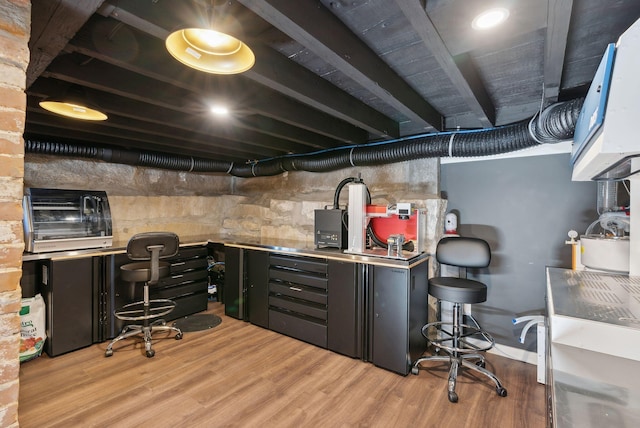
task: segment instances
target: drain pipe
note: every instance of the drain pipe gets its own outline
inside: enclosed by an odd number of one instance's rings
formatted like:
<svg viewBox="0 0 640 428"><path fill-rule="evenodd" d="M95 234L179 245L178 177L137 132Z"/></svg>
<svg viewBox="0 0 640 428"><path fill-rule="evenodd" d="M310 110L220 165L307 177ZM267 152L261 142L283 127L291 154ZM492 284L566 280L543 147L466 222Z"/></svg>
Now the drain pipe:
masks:
<svg viewBox="0 0 640 428"><path fill-rule="evenodd" d="M423 158L444 157L472 157L493 155L515 151L543 144L552 144L571 139L585 98L580 98L550 106L532 119L496 128L468 131L445 132L398 140L332 149L309 154L283 156L245 164L154 152L94 147L72 143L48 142L25 140L25 152L32 153L90 158L108 162L181 171L224 173L239 177L273 176L289 171L327 172L350 167L373 166Z"/></svg>

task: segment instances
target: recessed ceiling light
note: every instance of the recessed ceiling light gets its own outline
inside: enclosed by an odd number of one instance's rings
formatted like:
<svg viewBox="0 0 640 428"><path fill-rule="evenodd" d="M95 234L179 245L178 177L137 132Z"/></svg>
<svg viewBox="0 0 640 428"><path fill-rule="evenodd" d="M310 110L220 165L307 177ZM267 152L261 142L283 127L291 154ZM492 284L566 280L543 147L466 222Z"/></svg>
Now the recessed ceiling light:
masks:
<svg viewBox="0 0 640 428"><path fill-rule="evenodd" d="M227 107L220 105L215 105L210 108L211 112L216 115L221 116L225 116L229 114L229 110Z"/></svg>
<svg viewBox="0 0 640 428"><path fill-rule="evenodd" d="M493 8L483 12L475 17L472 23L472 27L477 30L483 30L492 28L500 24L506 20L509 16L509 10L504 8Z"/></svg>

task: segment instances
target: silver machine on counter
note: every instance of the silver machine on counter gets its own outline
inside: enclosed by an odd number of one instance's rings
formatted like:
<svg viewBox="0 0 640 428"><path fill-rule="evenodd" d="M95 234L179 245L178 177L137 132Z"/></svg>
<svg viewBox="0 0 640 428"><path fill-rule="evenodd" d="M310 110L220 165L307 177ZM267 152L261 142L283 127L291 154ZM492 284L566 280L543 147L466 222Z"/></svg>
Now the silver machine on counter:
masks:
<svg viewBox="0 0 640 428"><path fill-rule="evenodd" d="M349 177L341 182L337 187L332 208L315 210L315 244L317 248L341 248L345 253L407 260L424 252L426 245L426 210L417 208L412 203L403 202L387 205L370 205L370 195L367 187L360 177ZM340 192L345 185L348 185L349 200L347 209L340 208L339 203Z"/></svg>
<svg viewBox="0 0 640 428"><path fill-rule="evenodd" d="M359 182L349 183L348 228L347 253L404 259L407 259L424 252L426 236L426 210L415 208L413 204L404 202L388 205L374 205L368 204L366 184ZM370 239L371 244L367 245L367 235Z"/></svg>
<svg viewBox="0 0 640 428"><path fill-rule="evenodd" d="M598 181L598 217L580 239L581 263L589 268L629 274L633 276L640 276L640 216L637 212L640 208L640 147L637 121L640 116L640 87L637 83L637 73L640 68L640 20L622 34L617 43L608 45L592 82L576 125L571 160L573 168L572 179L576 181ZM619 206L616 199L618 188L622 184L629 190L630 201L628 206ZM629 180L630 189L624 180Z"/></svg>
<svg viewBox="0 0 640 428"><path fill-rule="evenodd" d="M37 253L108 247L112 246L112 227L110 210L106 191L67 190L32 188L27 188L24 193L23 202L23 222L26 252Z"/></svg>

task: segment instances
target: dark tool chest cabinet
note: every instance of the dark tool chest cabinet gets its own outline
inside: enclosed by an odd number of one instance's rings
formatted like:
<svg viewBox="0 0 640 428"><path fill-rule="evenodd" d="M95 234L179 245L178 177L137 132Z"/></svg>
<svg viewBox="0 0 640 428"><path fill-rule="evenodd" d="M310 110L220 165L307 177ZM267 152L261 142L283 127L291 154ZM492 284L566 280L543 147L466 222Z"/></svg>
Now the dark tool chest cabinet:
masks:
<svg viewBox="0 0 640 428"><path fill-rule="evenodd" d="M225 314L341 354L371 362L380 367L405 375L410 372L412 361L420 356L426 347L426 342L421 333L421 326L427 323L428 301L427 292L428 256L421 257L413 264L374 263L337 256L327 257L320 251L317 256L280 252L246 246L225 246Z"/></svg>
<svg viewBox="0 0 640 428"><path fill-rule="evenodd" d="M142 300L143 284L132 284L121 280L120 266L131 262L125 254L120 252L103 255L98 252L84 255L80 254L71 256L62 253L23 262L26 274L23 279L23 297L32 297L39 292L43 295L46 307L46 329L47 335L44 351L52 357L111 339L116 336L124 326L124 322L116 319L113 314L115 309L132 302ZM177 307L163 319L169 321L206 310L208 306L208 262L209 248L205 245L182 245L177 255L167 260L170 264L170 274L149 290L151 298L173 299Z"/></svg>
<svg viewBox="0 0 640 428"><path fill-rule="evenodd" d="M270 264L269 271L269 329L300 339L324 348L327 348L327 304L328 300L327 291L327 264L325 260L271 254L269 260Z"/></svg>
<svg viewBox="0 0 640 428"><path fill-rule="evenodd" d="M168 321L206 310L208 303L208 296L207 292L208 282L207 260L208 250L205 246L194 246L192 247L180 247L178 254L171 258L164 260L170 263L170 274L166 277L159 279L158 284L150 288L150 299L170 299L176 302L175 310L163 318ZM143 287L139 284L133 284L123 281L120 276L120 266L131 262L125 254L117 254L109 257L105 286L107 287L103 311L105 315L102 321L100 341L110 339L116 336L126 323L113 317L113 310L131 302L142 300Z"/></svg>

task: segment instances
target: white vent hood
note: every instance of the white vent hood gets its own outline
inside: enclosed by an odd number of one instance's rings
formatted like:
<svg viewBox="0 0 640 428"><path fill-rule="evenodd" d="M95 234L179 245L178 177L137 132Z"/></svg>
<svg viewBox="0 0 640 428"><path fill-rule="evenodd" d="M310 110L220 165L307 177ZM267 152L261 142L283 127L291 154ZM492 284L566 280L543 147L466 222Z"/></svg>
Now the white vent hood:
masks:
<svg viewBox="0 0 640 428"><path fill-rule="evenodd" d="M578 181L623 179L636 172L632 166L631 158L640 157L640 85L637 80L640 70L640 19L622 34L615 46L611 44L607 48L588 93L575 130L571 161L573 165L573 180Z"/></svg>

